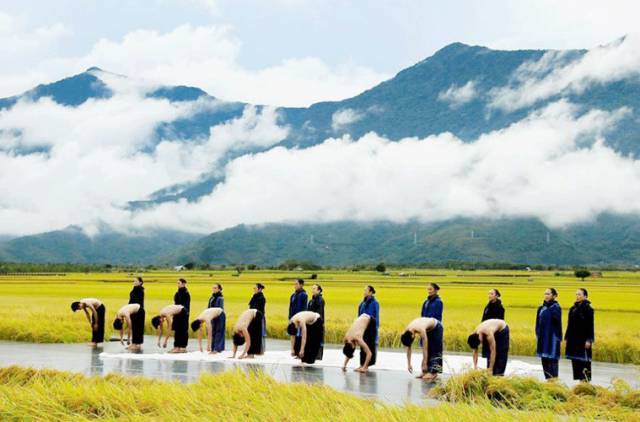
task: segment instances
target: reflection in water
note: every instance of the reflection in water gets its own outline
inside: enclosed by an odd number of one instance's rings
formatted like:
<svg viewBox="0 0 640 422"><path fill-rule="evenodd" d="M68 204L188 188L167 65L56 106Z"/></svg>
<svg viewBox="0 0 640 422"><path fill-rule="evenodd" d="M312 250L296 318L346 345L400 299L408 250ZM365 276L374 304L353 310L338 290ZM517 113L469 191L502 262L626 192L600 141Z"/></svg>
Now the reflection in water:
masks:
<svg viewBox="0 0 640 422"><path fill-rule="evenodd" d="M377 373L373 371L370 371L366 373L356 373L359 377L359 385L358 392L369 395L374 395L378 393L378 386Z"/></svg>
<svg viewBox="0 0 640 422"><path fill-rule="evenodd" d="M306 366L301 365L299 366L290 366L290 382L299 382L312 384L315 383L324 383L324 371L322 368Z"/></svg>

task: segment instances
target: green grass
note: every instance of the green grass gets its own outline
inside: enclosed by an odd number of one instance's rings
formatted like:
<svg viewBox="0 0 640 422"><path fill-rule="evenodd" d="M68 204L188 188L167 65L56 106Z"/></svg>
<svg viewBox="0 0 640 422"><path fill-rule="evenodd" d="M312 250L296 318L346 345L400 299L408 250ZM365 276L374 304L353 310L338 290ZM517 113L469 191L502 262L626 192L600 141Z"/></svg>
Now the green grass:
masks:
<svg viewBox="0 0 640 422"><path fill-rule="evenodd" d="M548 411L523 412L509 409L499 409L489 403L479 404L444 404L432 407L410 405L402 406L389 406L376 401L363 399L322 386L301 384L280 384L261 372L246 374L238 370L216 375L203 375L194 384L186 384L115 375L91 378L66 372L9 367L0 369L0 420L7 421L35 420L39 421L62 420L189 420L314 421L323 420L362 421L472 421L483 420L502 421L523 420L552 421L556 416Z"/></svg>
<svg viewBox="0 0 640 422"><path fill-rule="evenodd" d="M419 315L427 282L436 281L442 286L441 295L444 301L445 349L453 351L467 351L466 338L480 320L489 287L500 288L506 310L506 317L511 329L511 354L533 355L535 351L534 325L536 308L541 302L544 289L549 286L556 287L560 293L559 300L563 308L563 321L566 325L567 311L573 302L575 289L581 286L588 288L596 313L596 342L594 346L594 359L601 361L640 364L640 306L640 274L633 272L605 272L603 277L582 282L569 273L558 276L551 272L410 270L395 270L391 276L368 272L328 271L318 272L318 282L324 287L326 304L326 342L338 344L354 317L365 285L374 284L381 307L381 346L399 347L399 335L406 324ZM107 333L116 310L127 301L133 275L122 273L100 273L78 274L71 273L64 276L0 276L0 338L37 342L76 342L89 340L88 324L80 313L73 314L68 307L72 300L89 296L100 298L107 306ZM151 315L172 301L176 279L181 276L186 277L192 298L192 313L198 313L206 306L212 282L223 283L229 328L247 306L254 283L259 281L266 285L268 331L270 337L286 338L285 330L289 296L292 291L293 279L299 276L308 278L310 274L291 272L247 271L238 276L230 270L222 271L176 273L172 272L153 272L144 274L145 278L147 315ZM400 272L418 275L400 278ZM147 333L154 332L148 324Z"/></svg>

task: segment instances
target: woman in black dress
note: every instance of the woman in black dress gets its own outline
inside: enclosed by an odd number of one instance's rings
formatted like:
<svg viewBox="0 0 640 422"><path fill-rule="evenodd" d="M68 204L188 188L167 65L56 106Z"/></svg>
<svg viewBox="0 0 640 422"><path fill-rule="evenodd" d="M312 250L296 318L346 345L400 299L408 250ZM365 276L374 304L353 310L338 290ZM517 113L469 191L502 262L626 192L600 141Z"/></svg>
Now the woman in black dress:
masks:
<svg viewBox="0 0 640 422"><path fill-rule="evenodd" d="M261 317L259 318L261 325L262 343L261 341L262 351L264 351L266 347L266 334L267 336L266 327L266 299L263 293L265 286L260 283L256 283L253 289L254 293L249 303L249 309L256 309L261 313Z"/></svg>
<svg viewBox="0 0 640 422"><path fill-rule="evenodd" d="M569 311L567 330L565 334L566 347L565 350L566 358L572 360L573 380L591 381L591 373L592 347L594 339L594 311L588 298L588 294L587 290L583 288L579 288L576 292L576 301Z"/></svg>
<svg viewBox="0 0 640 422"><path fill-rule="evenodd" d="M501 295L498 289L491 289L488 295L489 301L484 310L481 322L487 320L491 319L495 319L504 320L505 314L505 310L502 304L501 299Z"/></svg>
<svg viewBox="0 0 640 422"><path fill-rule="evenodd" d="M145 315L144 302L144 290L142 277L136 277L133 283L133 287L130 293L129 304L139 304L140 306L139 311L132 315L132 336L131 343L138 346L142 345L144 341Z"/></svg>

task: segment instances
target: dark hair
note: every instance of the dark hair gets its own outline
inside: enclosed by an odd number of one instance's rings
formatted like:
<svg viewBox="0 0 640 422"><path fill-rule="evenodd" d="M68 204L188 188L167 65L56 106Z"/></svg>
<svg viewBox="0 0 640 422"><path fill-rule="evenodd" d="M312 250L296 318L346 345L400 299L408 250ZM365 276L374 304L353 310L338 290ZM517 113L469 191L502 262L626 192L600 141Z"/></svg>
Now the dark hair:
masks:
<svg viewBox="0 0 640 422"><path fill-rule="evenodd" d="M236 346L240 346L244 344L245 342L245 338L237 333L234 333L232 337L233 344Z"/></svg>
<svg viewBox="0 0 640 422"><path fill-rule="evenodd" d="M428 284L435 289L437 291L441 290L440 289L440 286L436 283L432 282Z"/></svg>
<svg viewBox="0 0 640 422"><path fill-rule="evenodd" d="M159 315L152 317L151 322L152 326L156 329L160 326L161 320L161 316Z"/></svg>
<svg viewBox="0 0 640 422"><path fill-rule="evenodd" d="M304 284L304 280L300 278L299 278L296 280L299 285L303 286Z"/></svg>
<svg viewBox="0 0 640 422"><path fill-rule="evenodd" d="M401 342L403 345L407 347L411 347L412 344L414 339L414 335L410 330L406 330L401 336Z"/></svg>
<svg viewBox="0 0 640 422"><path fill-rule="evenodd" d="M219 288L220 292L221 290L222 292L223 288L221 284L217 283L214 284Z"/></svg>
<svg viewBox="0 0 640 422"><path fill-rule="evenodd" d="M113 328L117 330L121 330L123 328L123 324L121 319L120 318L116 318L113 322Z"/></svg>
<svg viewBox="0 0 640 422"><path fill-rule="evenodd" d="M323 291L322 287L318 284L315 284L316 287L318 291L322 293Z"/></svg>
<svg viewBox="0 0 640 422"><path fill-rule="evenodd" d="M495 293L495 294L499 299L501 296L501 294L499 290L495 288L492 288L492 289Z"/></svg>
<svg viewBox="0 0 640 422"><path fill-rule="evenodd" d="M557 297L558 295L558 293L556 289L552 287L548 288L548 290L550 290L552 294L552 295Z"/></svg>
<svg viewBox="0 0 640 422"><path fill-rule="evenodd" d="M291 322L287 327L287 333L291 336L293 336L297 335L297 328L293 322Z"/></svg>
<svg viewBox="0 0 640 422"><path fill-rule="evenodd" d="M479 334L475 333L472 333L468 338L467 343L471 348L472 349L478 349L478 348L480 344L480 339Z"/></svg>
<svg viewBox="0 0 640 422"><path fill-rule="evenodd" d="M136 277L136 281L137 279L142 285L144 282L143 280L142 277Z"/></svg>
<svg viewBox="0 0 640 422"><path fill-rule="evenodd" d="M577 289L580 290L581 290L586 298L587 296L588 298L588 293L587 289L581 287Z"/></svg>
<svg viewBox="0 0 640 422"><path fill-rule="evenodd" d="M179 281L180 282L183 284L187 284L187 282L184 278L180 278Z"/></svg>
<svg viewBox="0 0 640 422"><path fill-rule="evenodd" d="M265 287L264 285L260 283L256 283L255 285L259 290L263 290Z"/></svg>
<svg viewBox="0 0 640 422"><path fill-rule="evenodd" d="M191 323L191 327L194 332L198 331L199 327L200 328L202 321L198 319L196 319Z"/></svg>
<svg viewBox="0 0 640 422"><path fill-rule="evenodd" d="M80 308L80 302L78 301L76 301L71 304L71 309L74 313L75 312Z"/></svg>
<svg viewBox="0 0 640 422"><path fill-rule="evenodd" d="M346 343L343 348L343 353L346 357L350 359L353 358L355 350L355 348L350 343Z"/></svg>
<svg viewBox="0 0 640 422"><path fill-rule="evenodd" d="M376 292L374 287L370 285L367 286L367 287L369 291L373 294L377 293Z"/></svg>

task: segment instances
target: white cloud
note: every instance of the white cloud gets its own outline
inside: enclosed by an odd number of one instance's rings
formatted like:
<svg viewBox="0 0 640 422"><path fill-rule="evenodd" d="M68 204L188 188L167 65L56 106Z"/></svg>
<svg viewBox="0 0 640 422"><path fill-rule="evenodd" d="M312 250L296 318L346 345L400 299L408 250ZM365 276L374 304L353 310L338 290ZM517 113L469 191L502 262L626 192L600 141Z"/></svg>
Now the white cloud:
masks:
<svg viewBox="0 0 640 422"><path fill-rule="evenodd" d="M445 91L439 93L438 98L441 101L450 102L450 107L455 108L472 100L473 100L476 95L475 81L469 81L463 86L452 85Z"/></svg>
<svg viewBox="0 0 640 422"><path fill-rule="evenodd" d="M340 109L333 113L332 118L331 125L332 129L336 132L347 128L352 124L360 120L365 117L365 113L359 111L354 109L348 108L343 108L345 109Z"/></svg>

